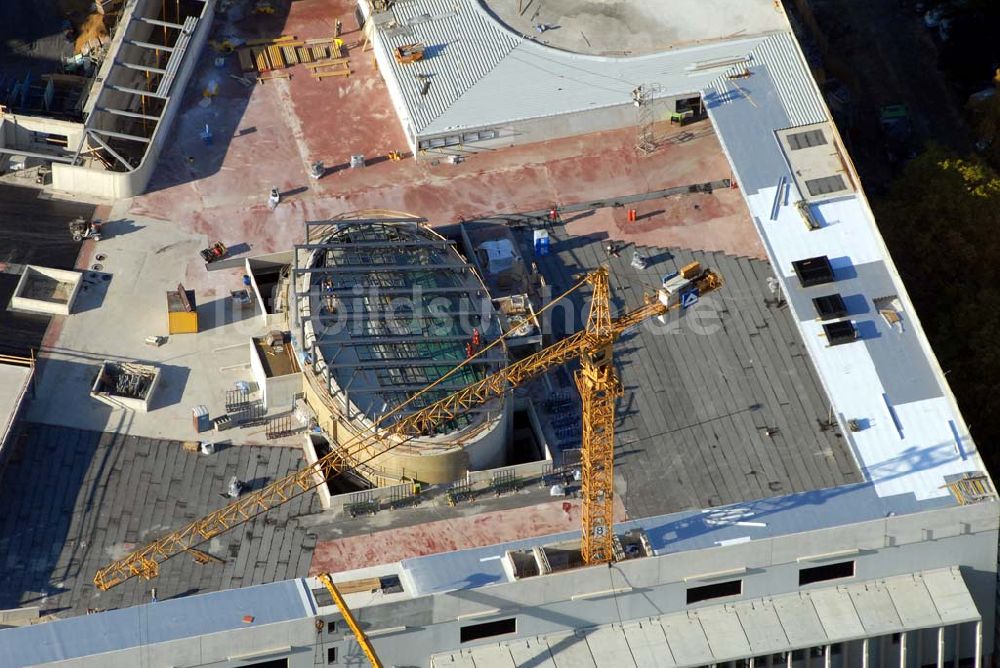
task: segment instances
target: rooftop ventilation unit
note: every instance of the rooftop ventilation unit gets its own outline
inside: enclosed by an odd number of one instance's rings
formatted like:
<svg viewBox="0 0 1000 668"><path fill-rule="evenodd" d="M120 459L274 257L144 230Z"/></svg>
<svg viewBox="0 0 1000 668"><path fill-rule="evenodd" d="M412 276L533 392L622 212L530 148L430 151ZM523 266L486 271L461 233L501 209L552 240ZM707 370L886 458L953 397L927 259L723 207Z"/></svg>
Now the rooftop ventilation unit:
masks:
<svg viewBox="0 0 1000 668"><path fill-rule="evenodd" d="M793 268L799 280L802 287L808 287L833 282L835 279L832 267L827 256L820 256L792 262Z"/></svg>
<svg viewBox="0 0 1000 668"><path fill-rule="evenodd" d="M824 324L823 328L830 346L834 346L854 342L857 338L857 331L852 321L847 320Z"/></svg>
<svg viewBox="0 0 1000 668"><path fill-rule="evenodd" d="M849 314L842 297L839 293L835 293L815 298L812 301L818 317L823 321L831 320L845 317Z"/></svg>

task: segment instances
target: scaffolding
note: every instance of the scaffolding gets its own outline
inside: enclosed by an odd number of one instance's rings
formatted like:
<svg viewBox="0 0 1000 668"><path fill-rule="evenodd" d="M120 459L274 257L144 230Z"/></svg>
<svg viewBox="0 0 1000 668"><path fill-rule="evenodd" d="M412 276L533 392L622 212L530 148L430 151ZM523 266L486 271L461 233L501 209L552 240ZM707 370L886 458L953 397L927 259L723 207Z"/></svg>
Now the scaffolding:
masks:
<svg viewBox="0 0 1000 668"><path fill-rule="evenodd" d="M348 220L312 221L306 223L306 243L295 246L295 300L300 340L308 353L315 377L324 378L328 395L341 398L348 412L352 404L370 420L406 401L470 356L470 346L484 346L487 335L493 336L500 330L496 315L482 282L450 241L411 219L376 218ZM506 356L499 350L474 362L410 406L414 410L431 403L501 367ZM443 425L440 434L465 427L476 418L463 415L456 424Z"/></svg>
<svg viewBox="0 0 1000 668"><path fill-rule="evenodd" d="M637 133L636 148L645 155L651 154L657 147L655 137L656 107L656 101L662 94L662 87L658 84L640 84L633 92L633 101L637 109Z"/></svg>

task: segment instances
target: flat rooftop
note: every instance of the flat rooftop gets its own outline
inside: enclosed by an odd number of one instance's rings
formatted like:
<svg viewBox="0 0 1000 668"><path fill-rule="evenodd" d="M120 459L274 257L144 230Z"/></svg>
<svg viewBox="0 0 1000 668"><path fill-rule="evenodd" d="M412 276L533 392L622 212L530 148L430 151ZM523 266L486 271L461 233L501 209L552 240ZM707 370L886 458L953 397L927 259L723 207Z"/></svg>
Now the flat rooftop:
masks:
<svg viewBox="0 0 1000 668"><path fill-rule="evenodd" d="M665 12L663 3L656 0L625 0L612 3L580 3L573 0L547 0L535 3L512 3L505 0L483 0L483 4L509 30L556 49L602 56L642 55L692 45L758 34L787 28L787 20L780 5L767 0L748 0L735 4L728 0L674 0ZM523 5L524 12L517 11Z"/></svg>
<svg viewBox="0 0 1000 668"><path fill-rule="evenodd" d="M410 125L418 138L428 137L426 148L439 148L434 136L479 129L494 131L516 121L630 105L637 85L655 86L654 97L694 95L734 65L748 63L755 51L770 49L771 38L790 32L783 10L760 0L740 4L765 8L768 31L738 23L744 16L737 12L730 14L732 31L722 20L720 39L688 42L683 48L672 49L650 44L653 53L634 57L597 56L553 48L507 28L476 0L419 0L393 5L383 18L376 17L374 47L379 52L389 86L397 89ZM415 63L398 63L394 54L397 48L413 42L424 43L431 53ZM688 32L691 37L728 14L728 8L712 13L694 11L701 18ZM662 20L651 20L651 25L672 21L684 13L671 7L669 12L659 11ZM634 15L637 22L644 20L630 12L632 3L617 3L608 11ZM566 34L575 45L580 31L567 26L551 32ZM628 49L629 39L623 39L621 48ZM599 14L602 4L593 4Z"/></svg>
<svg viewBox="0 0 1000 668"><path fill-rule="evenodd" d="M29 188L0 185L0 354L28 356L30 350L38 351L50 320L49 316L11 311L7 308L26 264L35 264L60 269L73 269L82 244L73 241L68 230L69 221L80 215L90 220L96 207L89 204L40 197L40 191Z"/></svg>
<svg viewBox="0 0 1000 668"><path fill-rule="evenodd" d="M318 157L344 163L352 153L383 154L404 145L385 87L366 55L353 56L349 81L317 81L303 75L248 89L225 77L210 110L197 106L201 94L189 95L175 128L178 141L165 148L153 193L115 204L115 217L133 223L131 231L101 242L116 275L103 308L68 319L51 341L81 359L52 357L41 386L55 398L32 409L38 420L120 431L122 436L25 423L24 449L0 487L0 501L11 511L0 519L0 547L12 575L0 585L0 607L37 603L68 614L147 601L149 584L135 580L98 596L89 583L95 569L134 546L224 504L218 496L231 474L267 481L301 466L297 450L239 446L207 458L185 452L163 432L190 422L189 406L208 402L235 378L220 373L245 360L218 360L235 328L218 298L211 309L216 332L167 344L154 355L176 361L172 419L72 414L64 409L89 377L93 358L144 350L143 337L161 331L164 313L144 304L181 280L207 298L230 294L242 271L206 271L196 252L210 241L252 242L256 251L287 250L301 239L302 223L366 208L391 207L427 216L442 224L484 215L507 215L605 198L553 228L552 254L536 260L553 286L567 286L576 275L610 262L616 309L638 306L664 275L695 259L723 274L726 285L663 332L643 327L626 335L615 349L626 393L619 405L617 492L628 519L620 528L642 527L658 554L852 523L954 504L943 484L954 474L984 469L859 192L806 203L820 228L808 230L796 205L802 197L776 132L830 121L792 35L785 32L688 47L717 53L712 58L746 58L748 74L718 66L692 77L675 68L676 81L701 82L712 121L672 134L650 157L636 157L634 129L570 138L484 154L457 165L382 160L362 169L339 169L316 183L306 177L305 166ZM171 596L304 575L316 540L295 518L317 509L311 495L218 539L207 550L228 557L221 567L202 567L181 557L164 567L159 586ZM567 522L566 533L412 559L400 558L420 594L500 581L499 550L573 539L579 523ZM301 39L322 36L334 15L353 27L350 1L292 3L287 28ZM830 346L811 300L830 291L841 292L858 336L846 345ZM656 198L639 204L642 220L627 225L615 198L732 177L739 189ZM835 282L802 288L791 262L826 255ZM630 267L631 247L611 259L603 249L608 238L639 242L650 263L643 271ZM136 323L131 341L111 343L101 336L111 319ZM216 145L203 146L197 133L209 117L216 119ZM265 183L290 194L270 213ZM738 527L731 519L767 515L766 527ZM343 118L363 118L358 126L330 121L330 98ZM572 388L567 371L553 375L559 390ZM555 51L531 41L535 56ZM608 98L629 92L618 82ZM809 164L820 171L830 164L818 158ZM214 71L209 53L200 73Z"/></svg>
<svg viewBox="0 0 1000 668"><path fill-rule="evenodd" d="M96 570L136 547L224 505L229 478L236 475L253 489L304 466L301 450L283 447L234 446L219 442L216 454L206 456L183 450L181 442L134 437L21 422L12 441L18 445L0 484L0 552L5 576L0 584L0 609L34 605L59 616L83 615L89 608L108 610L149 601L149 587L157 586L161 600L293 578L307 573L315 541L295 517L320 509L315 495L300 497L254 521L202 545L201 549L225 559L225 564L202 565L183 555L165 566L155 584L136 580L102 593L91 582Z"/></svg>
<svg viewBox="0 0 1000 668"><path fill-rule="evenodd" d="M779 57L776 52L751 64L748 76L720 78L705 94L705 104L747 201L754 224L766 248L773 271L788 302L794 324L829 399L846 443L879 496L912 495L918 500L951 498L947 483L966 473L985 474L984 466L886 248L862 192L853 190L847 155L831 125L817 86L789 34ZM839 294L845 308L835 315L822 313L813 300ZM813 259L825 272L807 279L798 274L793 263ZM806 163L811 172L801 183L796 153L820 153ZM823 182L832 180L847 186L824 193ZM780 131L790 127L801 128L798 139ZM835 337L829 325L836 324L843 336ZM805 133L822 133L822 141Z"/></svg>
<svg viewBox="0 0 1000 668"><path fill-rule="evenodd" d="M767 305L775 300L766 283L773 271L768 262L700 251L639 247L649 261L646 270L631 267L633 247L622 248L618 257L608 257L603 235L569 236L562 227L553 229L552 254L534 259L557 295L576 282L575 276L610 264L613 303L621 311L642 306L643 292L657 288L662 277L695 260L723 275L724 287L679 317L674 312L665 327L653 322L621 337L614 350L625 392L618 406L616 434L616 471L624 484L617 489L630 518L646 517L695 508L705 508L862 481L844 436L835 428L823 428L829 413L829 402L789 310ZM568 373L556 373L565 392L572 390ZM557 308L552 330L557 331L563 319ZM576 302L575 314L580 314L586 302Z"/></svg>

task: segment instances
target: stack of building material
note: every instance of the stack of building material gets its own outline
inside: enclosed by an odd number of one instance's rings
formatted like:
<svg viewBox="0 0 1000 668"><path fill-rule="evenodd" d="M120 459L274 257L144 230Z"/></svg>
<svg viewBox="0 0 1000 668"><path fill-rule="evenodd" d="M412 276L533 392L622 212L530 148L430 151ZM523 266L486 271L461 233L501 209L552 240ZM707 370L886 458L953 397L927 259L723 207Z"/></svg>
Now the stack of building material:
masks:
<svg viewBox="0 0 1000 668"><path fill-rule="evenodd" d="M298 40L293 36L283 36L276 39L266 39L250 40L237 52L242 70L246 72L256 71L261 74L269 73L303 63L309 69L314 78L322 78L330 76L350 76L350 70L347 58L342 55L343 40L335 37L304 40ZM262 79L287 77L273 74Z"/></svg>

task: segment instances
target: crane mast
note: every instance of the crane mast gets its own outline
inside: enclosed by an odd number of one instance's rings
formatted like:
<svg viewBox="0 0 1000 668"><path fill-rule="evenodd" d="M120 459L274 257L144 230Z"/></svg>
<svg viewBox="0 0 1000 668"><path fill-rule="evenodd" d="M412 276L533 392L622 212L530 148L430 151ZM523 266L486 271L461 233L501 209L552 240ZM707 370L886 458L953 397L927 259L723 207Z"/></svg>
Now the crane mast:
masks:
<svg viewBox="0 0 1000 668"><path fill-rule="evenodd" d="M608 268L602 266L575 285L567 294L589 283L593 289L587 327L427 406L399 417L395 422L357 435L309 466L277 480L97 570L93 582L102 592L138 575L149 580L158 575L159 564L241 524L316 487L354 467L374 459L413 438L433 433L435 429L471 408L482 405L560 365L579 359L582 366L574 378L583 400L582 479L583 507L583 561L588 564L609 562L613 557L613 464L615 401L622 391L613 362L612 347L623 331L682 305L661 289L656 297L647 295L645 305L614 319L611 315ZM721 276L694 263L681 270L679 279L686 290L704 294L722 287Z"/></svg>

